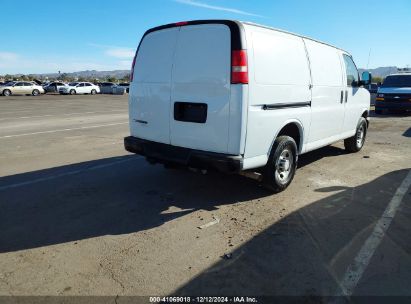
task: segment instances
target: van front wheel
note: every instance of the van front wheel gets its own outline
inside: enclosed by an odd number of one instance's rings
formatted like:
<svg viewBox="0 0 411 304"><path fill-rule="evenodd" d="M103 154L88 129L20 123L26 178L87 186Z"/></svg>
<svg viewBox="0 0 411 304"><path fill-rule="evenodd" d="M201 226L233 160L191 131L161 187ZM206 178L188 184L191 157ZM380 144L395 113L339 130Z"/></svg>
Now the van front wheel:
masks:
<svg viewBox="0 0 411 304"><path fill-rule="evenodd" d="M279 136L275 141L268 161L263 170L263 183L265 187L274 192L280 192L286 189L292 181L296 171L298 158L297 153L297 145L293 138L288 136Z"/></svg>
<svg viewBox="0 0 411 304"><path fill-rule="evenodd" d="M357 126L356 132L354 136L344 140L344 144L345 148L348 152L357 152L361 150L364 144L367 132L367 122L365 118L363 117L362 116Z"/></svg>

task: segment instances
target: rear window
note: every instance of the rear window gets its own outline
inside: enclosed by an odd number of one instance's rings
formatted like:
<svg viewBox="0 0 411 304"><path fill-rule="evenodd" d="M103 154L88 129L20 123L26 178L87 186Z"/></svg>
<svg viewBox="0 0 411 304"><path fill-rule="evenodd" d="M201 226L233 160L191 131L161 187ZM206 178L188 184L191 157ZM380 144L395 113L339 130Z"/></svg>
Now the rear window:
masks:
<svg viewBox="0 0 411 304"><path fill-rule="evenodd" d="M411 87L411 75L398 75L394 76L387 76L382 85L382 87Z"/></svg>

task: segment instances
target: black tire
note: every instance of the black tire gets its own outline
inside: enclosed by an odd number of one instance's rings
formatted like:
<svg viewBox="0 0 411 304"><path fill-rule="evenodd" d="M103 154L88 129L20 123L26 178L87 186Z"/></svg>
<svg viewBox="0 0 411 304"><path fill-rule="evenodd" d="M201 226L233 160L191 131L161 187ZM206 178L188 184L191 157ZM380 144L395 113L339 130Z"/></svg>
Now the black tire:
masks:
<svg viewBox="0 0 411 304"><path fill-rule="evenodd" d="M40 93L40 91L36 89L32 91L32 95L35 96L39 95Z"/></svg>
<svg viewBox="0 0 411 304"><path fill-rule="evenodd" d="M267 163L263 170L263 185L268 189L276 193L285 190L293 180L297 168L298 156L298 151L296 143L292 137L286 136L279 136L275 141Z"/></svg>
<svg viewBox="0 0 411 304"><path fill-rule="evenodd" d="M375 111L375 115L376 114L380 115L384 113L383 112L381 109L375 109L374 113Z"/></svg>
<svg viewBox="0 0 411 304"><path fill-rule="evenodd" d="M367 131L367 122L365 118L361 117L357 126L356 130L355 135L351 137L344 140L344 145L347 152L353 153L357 152L361 150L365 142Z"/></svg>
<svg viewBox="0 0 411 304"><path fill-rule="evenodd" d="M69 95L75 95L76 93L77 92L73 89L71 89L69 93L71 94Z"/></svg>
<svg viewBox="0 0 411 304"><path fill-rule="evenodd" d="M4 91L3 89L2 95L4 96L8 96L12 95L11 91L7 89L5 89Z"/></svg>
<svg viewBox="0 0 411 304"><path fill-rule="evenodd" d="M92 89L91 91L91 95L95 95L97 93L95 89Z"/></svg>

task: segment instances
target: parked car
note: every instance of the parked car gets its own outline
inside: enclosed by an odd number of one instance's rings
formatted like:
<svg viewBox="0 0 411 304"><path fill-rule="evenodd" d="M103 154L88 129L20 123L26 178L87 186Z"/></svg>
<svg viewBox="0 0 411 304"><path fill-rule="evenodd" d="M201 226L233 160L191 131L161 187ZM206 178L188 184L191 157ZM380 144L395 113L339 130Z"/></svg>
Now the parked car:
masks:
<svg viewBox="0 0 411 304"><path fill-rule="evenodd" d="M125 89L126 92L129 93L129 85L131 84L127 83L119 83L117 86Z"/></svg>
<svg viewBox="0 0 411 304"><path fill-rule="evenodd" d="M116 84L112 82L103 82L99 84L101 94L112 94L113 92L113 88L117 87L116 86Z"/></svg>
<svg viewBox="0 0 411 304"><path fill-rule="evenodd" d="M384 110L411 111L411 73L404 73L402 74L395 74L387 76L381 86L378 90L375 105L375 114L382 114Z"/></svg>
<svg viewBox="0 0 411 304"><path fill-rule="evenodd" d="M61 87L64 87L68 85L62 82L51 82L44 86L43 87L46 93L52 92L56 92L57 93Z"/></svg>
<svg viewBox="0 0 411 304"><path fill-rule="evenodd" d="M62 94L68 94L72 95L77 94L92 94L92 95L96 94L100 92L100 88L97 86L89 82L72 82L65 86L60 87L59 89L59 93Z"/></svg>
<svg viewBox="0 0 411 304"><path fill-rule="evenodd" d="M1 95L5 96L16 95L30 95L36 96L40 94L44 94L45 92L42 86L38 85L33 82L23 81L11 81L13 82L9 82L4 85L0 87L0 91Z"/></svg>
<svg viewBox="0 0 411 304"><path fill-rule="evenodd" d="M342 140L348 152L357 152L363 147L367 133L370 93L361 86L370 84L371 74L365 71L361 80L351 55L342 49L302 36L246 22L213 20L176 23L150 29L143 36L132 65L129 101L130 135L123 140L127 151L143 155L149 162L184 166L202 169L217 169L222 171L247 174L251 171L255 171L265 186L275 192L284 190L291 182L295 173L299 155Z"/></svg>

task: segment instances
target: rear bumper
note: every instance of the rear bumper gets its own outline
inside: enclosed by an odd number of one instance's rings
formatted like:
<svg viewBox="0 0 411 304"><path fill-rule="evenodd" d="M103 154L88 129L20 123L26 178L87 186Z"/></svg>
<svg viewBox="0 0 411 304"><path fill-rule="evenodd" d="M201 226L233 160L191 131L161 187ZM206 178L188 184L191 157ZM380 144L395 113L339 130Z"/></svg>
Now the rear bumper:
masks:
<svg viewBox="0 0 411 304"><path fill-rule="evenodd" d="M407 110L411 110L411 102L392 102L376 101L375 106L376 109L384 109Z"/></svg>
<svg viewBox="0 0 411 304"><path fill-rule="evenodd" d="M124 146L127 151L144 156L152 161L165 164L175 164L190 167L204 169L216 169L216 170L228 173L237 173L241 171L243 166L243 157L241 156L231 155L209 152L174 146L166 144L154 142L130 136L124 138Z"/></svg>

